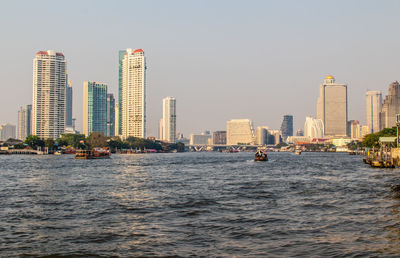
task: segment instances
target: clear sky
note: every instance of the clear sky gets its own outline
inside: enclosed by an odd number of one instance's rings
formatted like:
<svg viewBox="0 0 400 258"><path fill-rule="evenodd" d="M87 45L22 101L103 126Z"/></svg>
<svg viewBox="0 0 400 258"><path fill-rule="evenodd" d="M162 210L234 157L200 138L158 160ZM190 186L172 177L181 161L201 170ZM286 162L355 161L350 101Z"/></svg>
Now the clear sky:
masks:
<svg viewBox="0 0 400 258"><path fill-rule="evenodd" d="M148 135L157 136L159 120L162 114L162 98L173 95L177 100L177 130L187 135L207 130L224 130L227 120L235 118L251 118L255 125L266 125L274 129L279 129L284 114L294 114L295 128L303 128L306 115L315 116L319 85L327 74L335 75L336 82L348 84L349 118L365 121L365 90L383 90L386 95L389 83L400 79L399 61L400 57L400 1L348 1L144 1L11 1L0 1L0 43L2 50L0 61L0 123L9 122L16 124L18 107L32 103L32 61L37 51L52 49L63 52L67 60L69 75L74 88L74 115L77 119L78 130L82 128L82 81L90 80L108 83L110 93L117 94L118 76L118 50L129 48L142 48L147 58L147 107Z"/></svg>

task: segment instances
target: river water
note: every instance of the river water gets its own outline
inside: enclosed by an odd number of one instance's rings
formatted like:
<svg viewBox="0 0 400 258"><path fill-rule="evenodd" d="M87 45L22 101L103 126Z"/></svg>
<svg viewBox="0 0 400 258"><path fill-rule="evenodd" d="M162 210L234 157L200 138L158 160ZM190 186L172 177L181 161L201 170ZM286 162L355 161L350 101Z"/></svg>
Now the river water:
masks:
<svg viewBox="0 0 400 258"><path fill-rule="evenodd" d="M0 257L14 256L39 257L44 256L117 257L140 256L225 256L229 257L256 256L278 257L287 256L329 256L400 256L400 185L400 169L373 169L362 163L362 157L336 153L304 153L300 156L289 153L269 153L269 162L253 162L253 153L179 153L175 154L114 155L109 160L74 160L72 155L53 156L7 155L0 156Z"/></svg>

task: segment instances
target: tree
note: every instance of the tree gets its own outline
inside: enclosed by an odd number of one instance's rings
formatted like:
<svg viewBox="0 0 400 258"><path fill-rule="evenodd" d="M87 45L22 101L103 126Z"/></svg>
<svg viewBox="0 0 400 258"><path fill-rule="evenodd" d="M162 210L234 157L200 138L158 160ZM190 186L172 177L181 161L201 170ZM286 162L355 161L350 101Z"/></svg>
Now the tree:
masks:
<svg viewBox="0 0 400 258"><path fill-rule="evenodd" d="M379 145L379 138L382 137L396 137L397 133L397 131L396 127L392 127L394 128L386 128L380 131L380 132L369 134L365 136L362 142L362 146L371 148L374 147L378 147Z"/></svg>
<svg viewBox="0 0 400 258"><path fill-rule="evenodd" d="M107 146L107 142L108 138L101 132L92 132L87 139L87 141L86 141L90 148L102 147L100 148L102 148Z"/></svg>
<svg viewBox="0 0 400 258"><path fill-rule="evenodd" d="M45 142L37 136L34 135L30 135L26 138L25 143L27 144L33 149L37 149L37 147L43 147L45 146Z"/></svg>
<svg viewBox="0 0 400 258"><path fill-rule="evenodd" d="M70 146L76 148L78 148L80 145L82 143L80 142L85 140L85 135L83 134L75 134L70 133L66 134L62 134L60 138L57 139L57 142L59 146Z"/></svg>
<svg viewBox="0 0 400 258"><path fill-rule="evenodd" d="M46 138L44 142L45 146L46 147L50 150L53 150L55 147L55 143L54 139L50 138Z"/></svg>

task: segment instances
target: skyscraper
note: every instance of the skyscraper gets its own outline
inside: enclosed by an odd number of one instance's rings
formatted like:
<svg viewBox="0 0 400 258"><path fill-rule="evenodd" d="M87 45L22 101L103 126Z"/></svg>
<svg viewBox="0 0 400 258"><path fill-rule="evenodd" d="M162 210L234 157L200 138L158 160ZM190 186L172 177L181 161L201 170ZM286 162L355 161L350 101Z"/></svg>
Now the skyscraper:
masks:
<svg viewBox="0 0 400 258"><path fill-rule="evenodd" d="M287 137L292 136L293 136L293 116L291 115L285 115L283 118L282 124L280 129L283 141L286 141Z"/></svg>
<svg viewBox="0 0 400 258"><path fill-rule="evenodd" d="M253 125L252 121L248 119L231 119L233 120L227 121L226 129L227 135L227 145L234 145L243 144L247 145L249 144L253 144L255 140Z"/></svg>
<svg viewBox="0 0 400 258"><path fill-rule="evenodd" d="M313 117L307 115L304 127L304 136L312 138L323 138L324 136L324 125L322 120L318 119L314 119Z"/></svg>
<svg viewBox="0 0 400 258"><path fill-rule="evenodd" d="M27 136L29 136L31 133L31 121L32 105L27 105L25 108L21 107L20 106L20 110L18 112L18 117L17 134L17 138L21 140L25 140Z"/></svg>
<svg viewBox="0 0 400 258"><path fill-rule="evenodd" d="M144 53L142 49L127 49L122 61L122 109L121 107L122 115L122 137L126 139L131 136L135 137L144 138L146 137L146 65Z"/></svg>
<svg viewBox="0 0 400 258"><path fill-rule="evenodd" d="M114 136L118 136L120 135L119 132L120 132L119 128L120 124L119 120L120 116L119 114L120 110L119 105L117 102L115 105L115 114L114 119L115 117L114 125L115 129L114 134Z"/></svg>
<svg viewBox="0 0 400 258"><path fill-rule="evenodd" d="M333 76L330 75L325 78L324 83L320 87L320 94L318 99L317 110L317 119L322 119L324 126L324 132L325 136L347 136L347 119L348 115L347 92L347 85L343 84L336 84Z"/></svg>
<svg viewBox="0 0 400 258"><path fill-rule="evenodd" d="M115 99L113 94L107 94L107 134L105 135L110 136L114 136L115 134Z"/></svg>
<svg viewBox="0 0 400 258"><path fill-rule="evenodd" d="M66 126L69 127L73 127L72 116L73 95L72 85L70 80L68 80L68 83L66 87Z"/></svg>
<svg viewBox="0 0 400 258"><path fill-rule="evenodd" d="M118 120L118 125L116 125L117 130L118 128L118 133L114 134L117 135L122 135L122 94L123 90L122 81L122 74L123 69L122 62L126 52L126 50L120 50L119 53L119 71L118 90L118 111L115 113L118 113L118 117L116 117L116 120Z"/></svg>
<svg viewBox="0 0 400 258"><path fill-rule="evenodd" d="M85 80L83 90L83 133L87 136L94 132L101 132L105 135L107 135L107 85L102 83L87 81Z"/></svg>
<svg viewBox="0 0 400 258"><path fill-rule="evenodd" d="M162 140L172 143L176 143L176 99L172 97L167 97L163 99L163 120L162 118L163 124L163 138Z"/></svg>
<svg viewBox="0 0 400 258"><path fill-rule="evenodd" d="M380 91L367 91L366 96L366 120L367 126L371 129L371 133L379 132L380 130L380 115L382 104L382 92Z"/></svg>
<svg viewBox="0 0 400 258"><path fill-rule="evenodd" d="M64 56L62 53L51 50L46 51L41 51L37 52L33 62L33 94L32 117L32 134L39 136L41 138L57 138L64 132L65 126L66 104L66 61Z"/></svg>
<svg viewBox="0 0 400 258"><path fill-rule="evenodd" d="M400 87L399 82L396 81L392 83L389 86L388 94L384 100L381 108L380 117L380 130L384 129L385 128L390 128L396 126L396 114L400 114ZM367 125L370 129L371 131L371 129L367 123Z"/></svg>

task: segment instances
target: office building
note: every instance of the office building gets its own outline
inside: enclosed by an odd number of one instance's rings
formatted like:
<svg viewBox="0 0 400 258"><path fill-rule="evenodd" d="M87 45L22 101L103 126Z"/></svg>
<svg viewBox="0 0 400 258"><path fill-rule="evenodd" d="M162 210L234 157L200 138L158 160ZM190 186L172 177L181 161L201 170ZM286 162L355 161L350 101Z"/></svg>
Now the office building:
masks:
<svg viewBox="0 0 400 258"><path fill-rule="evenodd" d="M167 97L163 99L163 116L162 120L163 124L162 128L163 132L163 140L171 143L175 143L176 141L176 99L172 97Z"/></svg>
<svg viewBox="0 0 400 258"><path fill-rule="evenodd" d="M113 94L107 94L107 134L105 135L110 136L114 136L115 134L115 99Z"/></svg>
<svg viewBox="0 0 400 258"><path fill-rule="evenodd" d="M32 105L27 105L24 109L22 106L18 112L18 116L17 133L17 139L24 140L25 140L27 136L31 135L31 123L32 109Z"/></svg>
<svg viewBox="0 0 400 258"><path fill-rule="evenodd" d="M144 53L142 49L127 49L122 60L122 90L121 94L122 100L121 107L122 117L121 115L122 137L125 139L131 136L135 137L144 138L146 137L146 65Z"/></svg>
<svg viewBox="0 0 400 258"><path fill-rule="evenodd" d="M400 97L399 86L400 88L399 82L396 81L392 83L389 86L388 94L384 100L381 108L380 117L380 130L384 129L385 128L390 128L396 126L396 114L400 114ZM367 126L369 126L370 127L371 126L367 124ZM372 130L372 128L369 129Z"/></svg>
<svg viewBox="0 0 400 258"><path fill-rule="evenodd" d="M16 126L11 124L5 123L7 124L0 125L0 140L5 141L11 138L11 139L15 139L16 137Z"/></svg>
<svg viewBox="0 0 400 258"><path fill-rule="evenodd" d="M282 141L281 132L278 130L269 130L268 133L268 145L276 145L281 143ZM289 135L288 139L290 137Z"/></svg>
<svg viewBox="0 0 400 258"><path fill-rule="evenodd" d="M119 58L119 71L118 90L118 106L119 108L117 112L115 113L118 113L118 117L116 117L116 120L118 120L118 125L116 125L116 129L118 129L117 133L114 135L122 135L122 93L123 89L122 84L122 77L123 65L122 67L123 62L122 62L126 52L126 50L119 50L118 56Z"/></svg>
<svg viewBox="0 0 400 258"><path fill-rule="evenodd" d="M226 129L227 135L227 145L249 145L254 144L255 139L253 125L252 121L248 119L232 119L234 120L227 121Z"/></svg>
<svg viewBox="0 0 400 258"><path fill-rule="evenodd" d="M371 133L379 132L380 130L380 114L382 106L382 92L380 91L367 91L366 96L366 122L368 127L371 128Z"/></svg>
<svg viewBox="0 0 400 258"><path fill-rule="evenodd" d="M85 81L83 87L83 132L87 137L93 132L101 132L105 135L107 135L107 86L106 84L90 81Z"/></svg>
<svg viewBox="0 0 400 258"><path fill-rule="evenodd" d="M352 140L357 140L361 139L361 129L360 124L358 120L351 120L347 122L349 123L348 124L349 136Z"/></svg>
<svg viewBox="0 0 400 258"><path fill-rule="evenodd" d="M293 136L293 116L291 115L285 115L283 118L283 119L280 130L281 130L281 134L283 141L286 141L287 137L292 136Z"/></svg>
<svg viewBox="0 0 400 258"><path fill-rule="evenodd" d="M304 127L304 135L305 137L314 138L324 138L324 125L322 120L313 118L314 117L308 116L307 115Z"/></svg>
<svg viewBox="0 0 400 258"><path fill-rule="evenodd" d="M50 138L56 139L64 132L66 121L66 85L67 81L66 68L67 70L65 56L62 53L51 50L46 51L41 51L37 52L33 62L33 91L32 114L32 134L36 135L43 139Z"/></svg>
<svg viewBox="0 0 400 258"><path fill-rule="evenodd" d="M325 78L324 83L320 87L320 92L318 100L317 109L317 119L323 120L324 128L324 132L325 136L329 137L342 136L340 137L347 136L347 119L348 115L347 92L347 85L335 83L335 80L333 76L330 75Z"/></svg>
<svg viewBox="0 0 400 258"><path fill-rule="evenodd" d="M226 145L226 131L217 131L213 132L213 138L212 136L213 141L213 145Z"/></svg>

